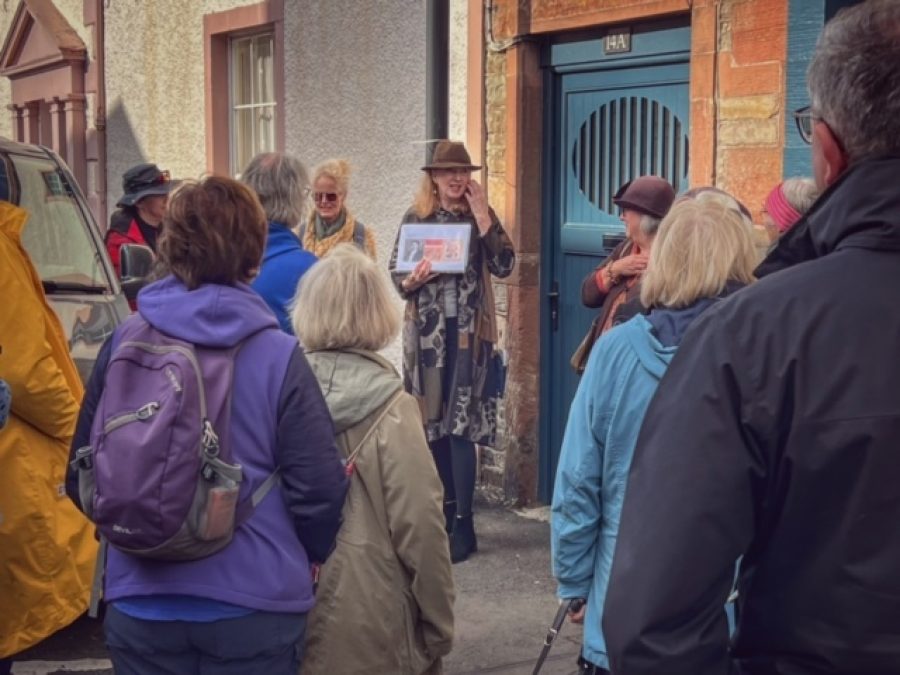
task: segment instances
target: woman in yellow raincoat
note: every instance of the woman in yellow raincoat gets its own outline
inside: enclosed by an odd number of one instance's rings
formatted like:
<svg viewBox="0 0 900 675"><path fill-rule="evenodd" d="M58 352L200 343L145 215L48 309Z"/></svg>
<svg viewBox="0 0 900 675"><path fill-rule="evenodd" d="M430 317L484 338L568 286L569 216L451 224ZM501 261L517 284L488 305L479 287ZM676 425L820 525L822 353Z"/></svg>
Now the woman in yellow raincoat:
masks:
<svg viewBox="0 0 900 675"><path fill-rule="evenodd" d="M19 239L27 218L27 212L7 202L0 201L0 374L12 390L12 411L6 427L0 430L0 660L9 658L71 623L87 609L97 548L92 526L65 495L64 480L70 440L73 435L83 389L58 320L45 299L39 278Z"/></svg>

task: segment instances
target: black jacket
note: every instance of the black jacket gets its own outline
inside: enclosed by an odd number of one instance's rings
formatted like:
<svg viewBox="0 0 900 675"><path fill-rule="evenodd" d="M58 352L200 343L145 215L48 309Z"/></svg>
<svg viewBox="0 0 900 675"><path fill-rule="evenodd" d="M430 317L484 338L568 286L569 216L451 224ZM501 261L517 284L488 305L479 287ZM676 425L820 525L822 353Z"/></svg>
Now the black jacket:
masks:
<svg viewBox="0 0 900 675"><path fill-rule="evenodd" d="M825 193L808 216L785 235L757 272L764 279L707 311L689 331L648 410L634 456L603 622L613 670L617 675L725 675L729 673L799 675L881 675L900 673L900 158L867 161L853 168ZM724 606L740 555L738 622L730 653Z"/></svg>

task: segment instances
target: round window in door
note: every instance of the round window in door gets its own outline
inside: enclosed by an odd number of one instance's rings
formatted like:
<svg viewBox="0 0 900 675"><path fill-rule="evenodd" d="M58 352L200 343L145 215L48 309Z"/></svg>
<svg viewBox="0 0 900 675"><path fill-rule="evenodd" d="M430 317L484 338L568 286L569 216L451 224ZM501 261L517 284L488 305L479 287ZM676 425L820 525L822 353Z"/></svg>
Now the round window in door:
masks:
<svg viewBox="0 0 900 675"><path fill-rule="evenodd" d="M572 152L572 166L579 189L595 207L615 217L616 211L612 198L622 184L640 175L656 175L667 179L679 193L687 184L689 144L685 125L669 108L655 100L644 97L622 97L606 102L588 116L575 137Z"/></svg>

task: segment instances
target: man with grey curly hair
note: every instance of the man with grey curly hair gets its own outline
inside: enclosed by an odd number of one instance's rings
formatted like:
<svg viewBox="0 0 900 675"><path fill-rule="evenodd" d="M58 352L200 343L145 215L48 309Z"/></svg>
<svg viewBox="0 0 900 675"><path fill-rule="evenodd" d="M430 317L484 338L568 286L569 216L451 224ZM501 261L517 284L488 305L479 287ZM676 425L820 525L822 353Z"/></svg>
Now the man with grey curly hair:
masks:
<svg viewBox="0 0 900 675"><path fill-rule="evenodd" d="M798 129L811 144L815 180L823 194L778 243L755 273L761 280L707 311L688 332L647 412L633 460L602 623L613 673L624 675L768 675L778 673L849 675L900 674L900 417L900 313L897 309L900 263L900 0L870 0L840 12L824 29L808 73L811 107L797 112ZM732 591L737 560L737 624L731 640L723 606Z"/></svg>
<svg viewBox="0 0 900 675"><path fill-rule="evenodd" d="M293 328L289 317L291 305L300 279L317 259L313 254L304 250L295 230L304 217L309 193L309 179L306 169L297 158L285 153L261 153L252 159L241 176L241 180L256 193L265 212L268 223L268 236L260 272L251 285L266 302L277 318L282 330L293 335Z"/></svg>

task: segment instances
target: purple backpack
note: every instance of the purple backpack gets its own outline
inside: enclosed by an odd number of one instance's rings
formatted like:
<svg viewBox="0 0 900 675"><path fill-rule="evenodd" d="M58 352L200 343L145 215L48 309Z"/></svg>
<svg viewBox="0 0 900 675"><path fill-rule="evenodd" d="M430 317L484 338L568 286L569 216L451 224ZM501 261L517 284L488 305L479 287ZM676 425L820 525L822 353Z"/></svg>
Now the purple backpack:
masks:
<svg viewBox="0 0 900 675"><path fill-rule="evenodd" d="M254 508L278 481L278 471L269 476L250 498L239 504L237 500L243 474L241 466L233 462L228 433L230 419L233 366L239 346L229 349L203 348L164 334L136 315L120 326L115 336L104 387L91 428L90 445L78 449L73 463L78 471L80 497L85 514L94 522L102 538L116 548L133 555L160 560L193 560L216 553L230 543L235 529L251 515Z"/></svg>

